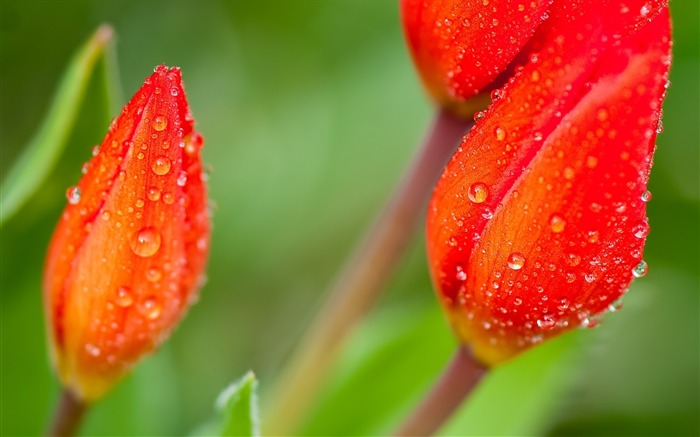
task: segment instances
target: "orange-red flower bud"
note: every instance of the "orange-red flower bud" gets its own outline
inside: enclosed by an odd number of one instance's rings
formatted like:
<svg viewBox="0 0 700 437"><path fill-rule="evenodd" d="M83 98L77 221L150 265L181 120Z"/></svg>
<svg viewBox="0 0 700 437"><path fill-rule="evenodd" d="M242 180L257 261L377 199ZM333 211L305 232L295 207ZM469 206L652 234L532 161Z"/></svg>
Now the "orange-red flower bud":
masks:
<svg viewBox="0 0 700 437"><path fill-rule="evenodd" d="M411 54L425 85L437 103L458 113L468 115L473 113L475 108L469 99L483 91L488 91L498 84L498 79L526 45L538 27L547 16L547 8L553 0L402 0L401 7L404 29Z"/></svg>
<svg viewBox="0 0 700 437"><path fill-rule="evenodd" d="M642 254L649 227L646 216L647 183L670 63L670 25L666 1L617 0L599 1L574 0L554 3L550 17L531 38L529 60L519 68L463 142L446 169L434 192L428 216L427 235L429 261L434 281L451 324L463 341L471 344L477 356L488 364L498 363L543 340L579 326L587 326L624 294L633 278L647 273Z"/></svg>
<svg viewBox="0 0 700 437"><path fill-rule="evenodd" d="M179 69L159 66L113 122L102 144L93 150L94 157L83 168L83 176L78 184L67 191L68 202L51 241L46 262L44 285L45 306L52 357L63 384L86 402L95 400L113 385L135 362L165 339L183 315L202 282L209 247L210 223L200 150L203 143L201 135L193 129L193 121L183 88Z"/></svg>

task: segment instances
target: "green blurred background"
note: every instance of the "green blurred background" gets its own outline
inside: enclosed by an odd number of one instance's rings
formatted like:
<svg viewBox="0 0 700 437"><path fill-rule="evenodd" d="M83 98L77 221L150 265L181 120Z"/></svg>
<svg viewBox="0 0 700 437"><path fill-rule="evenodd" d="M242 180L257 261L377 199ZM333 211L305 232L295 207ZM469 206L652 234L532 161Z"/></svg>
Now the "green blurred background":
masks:
<svg viewBox="0 0 700 437"><path fill-rule="evenodd" d="M41 121L70 56L102 22L112 23L116 31L119 68L125 97L131 96L157 63L181 66L194 116L205 139L204 159L212 164L210 191L216 205L209 279L198 302L164 348L148 360L92 410L82 431L86 435L184 435L192 432L209 433L217 393L250 368L258 374L263 397L320 302L320 296L392 188L431 119L433 110L423 93L405 49L395 1L374 0L284 1L2 1L0 10L1 124L0 168L4 176ZM650 188L654 195L648 209L652 228L645 256L651 268L648 276L634 283L621 311L607 317L600 328L578 332L536 350L494 372L443 433L493 435L700 435L699 285L700 206L698 1L674 0L671 5L674 21L674 66ZM347 345L314 414L300 432L311 435L375 435L389 432L417 399L450 356L455 345L434 299L425 265L420 231L387 294ZM109 118L100 90L93 85L60 163L37 193L2 229L1 252L2 346L1 435L40 435L59 391L47 361L41 298L41 277L46 245L65 201L64 190L79 180L81 164L104 136Z"/></svg>

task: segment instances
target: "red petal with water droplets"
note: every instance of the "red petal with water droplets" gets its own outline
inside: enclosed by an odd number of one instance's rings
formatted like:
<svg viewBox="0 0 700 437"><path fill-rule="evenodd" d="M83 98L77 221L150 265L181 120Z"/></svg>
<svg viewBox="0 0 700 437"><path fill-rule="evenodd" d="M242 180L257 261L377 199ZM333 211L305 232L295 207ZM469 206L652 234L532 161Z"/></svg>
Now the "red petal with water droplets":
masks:
<svg viewBox="0 0 700 437"><path fill-rule="evenodd" d="M506 69L533 35L538 27L547 16L546 11L552 0L523 1L517 0L402 0L401 7L403 24L410 51L426 86L438 103L459 113L470 114L474 112L474 106L468 99L493 86L492 82Z"/></svg>
<svg viewBox="0 0 700 437"><path fill-rule="evenodd" d="M202 281L209 245L210 223L200 152L202 137L195 130L178 69L159 66L112 124L106 137L84 169L84 175L77 186L69 190L69 202L55 231L48 252L44 282L46 311L54 360L63 383L83 399L90 401L102 395L142 356L152 350L165 339L183 315Z"/></svg>
<svg viewBox="0 0 700 437"><path fill-rule="evenodd" d="M431 271L451 323L463 341L471 343L477 355L486 363L498 363L542 340L587 323L624 294L640 261L648 228L644 197L670 64L670 28L666 2L601 2L573 1L554 4L550 18L538 30L529 45L529 61L517 71L484 116L471 131L447 167L435 191L428 216L427 239Z"/></svg>

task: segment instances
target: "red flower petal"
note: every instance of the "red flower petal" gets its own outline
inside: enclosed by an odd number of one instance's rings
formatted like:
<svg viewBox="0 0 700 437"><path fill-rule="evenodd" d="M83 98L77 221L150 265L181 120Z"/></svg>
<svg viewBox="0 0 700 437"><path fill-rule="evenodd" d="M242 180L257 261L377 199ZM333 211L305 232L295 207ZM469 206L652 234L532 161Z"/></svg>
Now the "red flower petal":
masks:
<svg viewBox="0 0 700 437"><path fill-rule="evenodd" d="M471 105L464 102L485 89L503 72L533 35L546 16L546 10L552 0L521 1L517 0L472 0L468 1L446 0L402 0L401 7L404 27L409 47L425 85L439 104L463 113L473 113Z"/></svg>
<svg viewBox="0 0 700 437"><path fill-rule="evenodd" d="M529 62L517 72L459 148L435 190L428 218L428 250L432 273L454 328L484 362L497 363L544 339L585 323L588 318L601 312L622 295L633 278L632 270L640 263L647 230L644 196L670 61L669 14L664 2L612 2L598 3L605 13L581 0L555 4L550 18L533 36Z"/></svg>
<svg viewBox="0 0 700 437"><path fill-rule="evenodd" d="M157 346L178 322L200 284L207 257L210 227L205 184L203 180L200 153L202 138L193 128L193 122L183 88L179 69L159 66L114 121L104 141L94 152L95 156L84 169L84 175L77 186L69 190L69 202L57 227L50 245L45 272L45 300L54 356L62 381L84 399L92 400L100 396L143 355Z"/></svg>

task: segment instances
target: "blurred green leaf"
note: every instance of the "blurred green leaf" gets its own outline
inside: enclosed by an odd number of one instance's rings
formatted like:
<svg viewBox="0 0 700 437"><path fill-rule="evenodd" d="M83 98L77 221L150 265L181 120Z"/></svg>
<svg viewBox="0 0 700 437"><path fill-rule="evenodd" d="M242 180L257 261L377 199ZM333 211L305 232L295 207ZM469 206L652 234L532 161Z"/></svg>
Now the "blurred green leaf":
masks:
<svg viewBox="0 0 700 437"><path fill-rule="evenodd" d="M105 53L105 48L112 39L113 31L109 25L103 25L97 29L90 39L75 54L69 64L60 83L53 101L46 117L33 138L25 148L5 179L0 190L0 226L18 210L47 176L60 155L76 120L90 78L100 58ZM105 93L109 95L112 91L106 86ZM106 60L106 65L112 62Z"/></svg>
<svg viewBox="0 0 700 437"><path fill-rule="evenodd" d="M252 372L249 372L238 381L232 384L222 392L217 401L217 406L223 413L223 426L220 435L229 437L234 436L259 436L259 426L257 402L257 380Z"/></svg>

